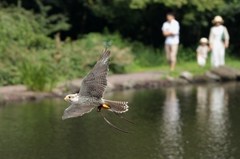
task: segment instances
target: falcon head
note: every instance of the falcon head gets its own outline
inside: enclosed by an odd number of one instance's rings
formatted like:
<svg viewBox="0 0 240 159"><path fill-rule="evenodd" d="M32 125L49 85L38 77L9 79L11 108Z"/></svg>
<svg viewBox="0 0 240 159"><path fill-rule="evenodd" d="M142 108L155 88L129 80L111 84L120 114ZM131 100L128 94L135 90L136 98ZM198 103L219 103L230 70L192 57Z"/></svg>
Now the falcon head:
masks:
<svg viewBox="0 0 240 159"><path fill-rule="evenodd" d="M77 93L75 94L70 94L65 97L64 100L71 103L77 103L79 98L78 99L78 94Z"/></svg>

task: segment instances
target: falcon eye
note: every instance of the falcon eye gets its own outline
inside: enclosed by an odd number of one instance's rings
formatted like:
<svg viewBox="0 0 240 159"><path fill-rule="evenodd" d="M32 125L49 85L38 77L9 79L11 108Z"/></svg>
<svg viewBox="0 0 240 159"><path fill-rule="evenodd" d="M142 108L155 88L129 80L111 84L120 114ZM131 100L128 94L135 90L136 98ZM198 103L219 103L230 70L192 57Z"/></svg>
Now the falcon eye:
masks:
<svg viewBox="0 0 240 159"><path fill-rule="evenodd" d="M68 97L71 98L71 96Z"/></svg>

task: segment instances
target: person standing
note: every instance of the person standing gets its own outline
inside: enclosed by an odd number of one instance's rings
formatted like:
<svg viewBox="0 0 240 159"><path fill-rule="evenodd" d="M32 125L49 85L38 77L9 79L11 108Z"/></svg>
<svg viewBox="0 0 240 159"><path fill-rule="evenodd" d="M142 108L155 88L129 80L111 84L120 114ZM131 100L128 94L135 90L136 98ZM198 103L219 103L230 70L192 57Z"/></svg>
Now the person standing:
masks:
<svg viewBox="0 0 240 159"><path fill-rule="evenodd" d="M207 44L208 42L207 38L204 38L204 37L200 39L200 41L201 45L198 46L196 51L197 53L197 59L198 65L203 67L204 66L206 65L208 50L209 52L209 48Z"/></svg>
<svg viewBox="0 0 240 159"><path fill-rule="evenodd" d="M225 64L225 49L228 48L229 44L229 38L230 40L229 34L226 27L222 25L224 22L224 21L221 16L218 15L217 17L216 15L212 21L212 23L215 25L211 28L209 36L209 44L211 51L212 49L211 56L211 63L213 67L216 67L221 66Z"/></svg>
<svg viewBox="0 0 240 159"><path fill-rule="evenodd" d="M173 71L174 71L177 58L177 54L179 41L179 33L180 27L178 21L175 20L175 17L173 13L168 13L166 16L167 21L163 23L162 30L163 36L165 36L166 37L165 42L165 47L166 57L168 61L170 66L170 70Z"/></svg>

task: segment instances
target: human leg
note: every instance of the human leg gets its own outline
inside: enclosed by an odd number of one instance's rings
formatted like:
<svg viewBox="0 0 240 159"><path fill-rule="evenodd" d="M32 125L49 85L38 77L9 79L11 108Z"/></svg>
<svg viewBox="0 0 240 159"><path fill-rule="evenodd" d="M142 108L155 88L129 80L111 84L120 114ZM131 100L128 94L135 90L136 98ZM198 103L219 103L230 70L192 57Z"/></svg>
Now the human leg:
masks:
<svg viewBox="0 0 240 159"><path fill-rule="evenodd" d="M206 59L204 57L200 56L197 58L198 65L203 67L203 65L204 67L206 63Z"/></svg>
<svg viewBox="0 0 240 159"><path fill-rule="evenodd" d="M221 66L225 65L225 48L222 48L219 53L219 65Z"/></svg>
<svg viewBox="0 0 240 159"><path fill-rule="evenodd" d="M171 48L170 45L165 45L165 48L166 58L169 64L170 64L171 60L170 56L171 52Z"/></svg>
<svg viewBox="0 0 240 159"><path fill-rule="evenodd" d="M213 47L211 57L211 65L214 67L218 67L219 65L219 59L220 61L219 56L219 49L217 47Z"/></svg>
<svg viewBox="0 0 240 159"><path fill-rule="evenodd" d="M214 67L214 53L212 49L211 56L211 60L210 58L211 64L211 66Z"/></svg>
<svg viewBox="0 0 240 159"><path fill-rule="evenodd" d="M177 60L177 56L176 58L177 55L178 47L177 43L176 45L171 45L171 53L170 57L171 55L170 69L172 71L174 71L176 62Z"/></svg>

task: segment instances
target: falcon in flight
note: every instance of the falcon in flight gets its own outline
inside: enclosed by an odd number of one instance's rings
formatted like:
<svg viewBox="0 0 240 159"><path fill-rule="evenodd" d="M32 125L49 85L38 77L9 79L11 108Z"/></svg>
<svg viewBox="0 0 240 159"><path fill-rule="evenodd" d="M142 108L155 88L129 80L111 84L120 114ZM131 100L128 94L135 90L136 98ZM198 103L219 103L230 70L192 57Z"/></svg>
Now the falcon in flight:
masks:
<svg viewBox="0 0 240 159"><path fill-rule="evenodd" d="M113 127L120 131L127 133L131 132L132 131L127 131L120 129L108 121L104 116L101 111L102 109L106 109L113 112L121 118L129 122L134 124L133 122L119 115L118 113L123 113L127 111L128 111L128 107L127 102L119 101L113 101L104 99L103 96L107 86L108 64L109 60L110 52L109 50L105 49L102 54L98 61L93 68L83 80L81 86L79 93L74 94L70 94L65 97L64 100L71 103L71 104L64 112L62 119L72 118L75 117L82 116L83 114L91 112L93 108L97 107L97 112L100 112L105 121Z"/></svg>

